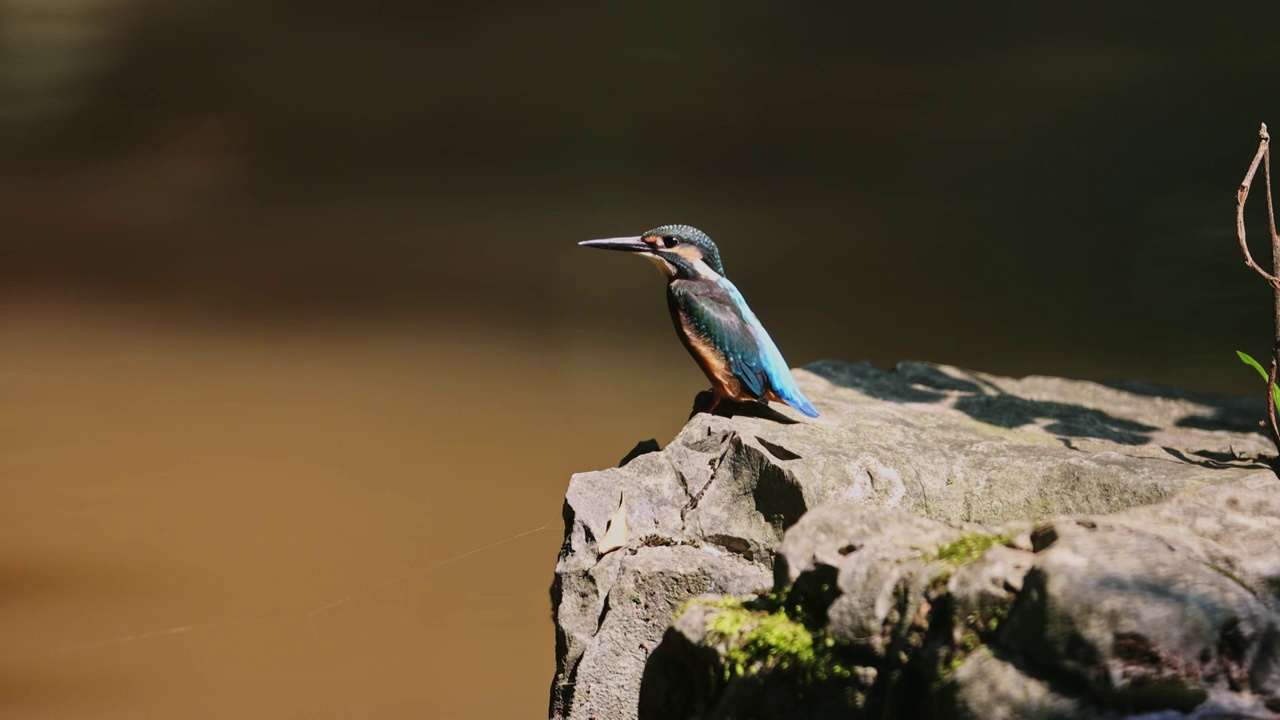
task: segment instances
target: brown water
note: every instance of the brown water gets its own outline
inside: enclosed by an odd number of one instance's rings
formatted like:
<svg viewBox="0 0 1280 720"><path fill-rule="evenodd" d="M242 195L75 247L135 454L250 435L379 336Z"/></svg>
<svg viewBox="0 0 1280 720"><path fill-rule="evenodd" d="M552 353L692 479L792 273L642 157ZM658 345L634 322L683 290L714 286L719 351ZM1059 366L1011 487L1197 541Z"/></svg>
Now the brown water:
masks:
<svg viewBox="0 0 1280 720"><path fill-rule="evenodd" d="M689 394L680 383L655 384L637 397L626 421L603 411L597 392L610 373L591 374L570 348L553 352L516 334L494 337L411 327L326 329L323 334L284 330L199 330L77 309L35 309L28 303L5 311L0 352L0 675L0 715L38 718L239 717L539 717L544 711L555 647L547 592L561 535L560 500L570 472L611 465L637 437L637 422L662 438L678 429ZM604 353L613 368L636 377L651 357ZM546 389L568 371L580 380L557 394Z"/></svg>

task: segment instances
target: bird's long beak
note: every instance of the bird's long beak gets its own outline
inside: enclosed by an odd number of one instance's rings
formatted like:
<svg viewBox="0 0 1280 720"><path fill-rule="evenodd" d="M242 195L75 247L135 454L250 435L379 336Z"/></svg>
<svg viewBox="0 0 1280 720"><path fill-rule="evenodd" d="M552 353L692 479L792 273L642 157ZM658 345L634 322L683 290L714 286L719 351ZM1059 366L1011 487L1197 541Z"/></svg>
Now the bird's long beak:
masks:
<svg viewBox="0 0 1280 720"><path fill-rule="evenodd" d="M582 241L578 243L580 246L611 250L634 252L651 252L651 246L643 241L639 236L630 236Z"/></svg>

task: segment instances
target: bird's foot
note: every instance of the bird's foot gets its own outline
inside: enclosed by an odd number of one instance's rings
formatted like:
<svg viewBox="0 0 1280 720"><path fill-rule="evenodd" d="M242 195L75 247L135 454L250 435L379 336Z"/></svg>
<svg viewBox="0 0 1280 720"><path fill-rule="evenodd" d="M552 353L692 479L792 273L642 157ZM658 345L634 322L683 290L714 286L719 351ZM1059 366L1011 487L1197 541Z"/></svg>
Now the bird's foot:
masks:
<svg viewBox="0 0 1280 720"><path fill-rule="evenodd" d="M700 413L715 414L715 410L720 406L722 399L720 395L712 390L700 392L695 398L690 418Z"/></svg>
<svg viewBox="0 0 1280 720"><path fill-rule="evenodd" d="M736 416L761 418L784 424L794 424L796 421L786 416L769 406L767 402L754 400L738 401L726 399L713 391L703 391L696 395L689 420L701 412L721 417L732 417Z"/></svg>

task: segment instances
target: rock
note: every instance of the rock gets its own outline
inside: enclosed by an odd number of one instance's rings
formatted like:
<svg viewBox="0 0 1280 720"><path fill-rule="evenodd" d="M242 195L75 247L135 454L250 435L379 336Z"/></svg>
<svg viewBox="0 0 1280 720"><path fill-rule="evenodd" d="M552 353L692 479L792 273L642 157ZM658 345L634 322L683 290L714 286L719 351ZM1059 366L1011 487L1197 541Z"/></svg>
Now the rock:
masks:
<svg viewBox="0 0 1280 720"><path fill-rule="evenodd" d="M999 718L1272 718L1280 704L1280 603L1274 591L1280 520L1280 482L1254 489L1218 484L1144 510L1104 516L1053 519L1033 527L1031 549L1015 547L1026 522L986 531L966 530L897 511L846 504L825 505L810 512L788 532L778 551L778 572L771 594L736 605L803 620L828 667L846 670L804 677L783 671L765 648L745 661L728 653L736 639L707 636L736 610L722 598L698 599L702 629L690 626L688 611L674 624L646 672L646 679L671 675L657 663L679 667L683 678L721 677L721 685L683 705L646 715L652 685L642 688L640 717L766 718L782 717ZM797 704L779 714L762 699L745 708L737 699L739 682L758 698L844 698L843 704ZM1222 544L1221 524L1196 522L1205 515L1222 516L1224 507L1237 523L1257 530L1243 542ZM667 697L688 698L688 690L669 680ZM1265 553L1266 566L1250 565L1255 553Z"/></svg>
<svg viewBox="0 0 1280 720"><path fill-rule="evenodd" d="M1098 707L1144 709L1151 695L1177 695L1181 704L1233 706L1248 691L1269 698L1269 631L1280 563L1267 496L1276 490L1275 476L1262 460L1271 450L1255 424L1263 413L1260 401L1216 398L1134 383L1105 384L1049 378L1012 379L921 363L904 363L887 373L865 364L822 362L795 375L823 416L814 421L755 406L728 418L697 413L665 449L641 443L618 468L573 476L565 500L566 533L551 594L557 633L557 672L552 688L551 717L562 718L706 717L849 716L851 711L915 708L924 698L956 716L992 717L985 704L1007 691L1021 706L1073 718ZM708 648L706 604L671 620L684 602L701 594L756 597L749 606L716 611L743 622L750 647L753 626L787 637L812 631L822 642L811 661L785 660L786 672L765 664L751 677L722 673L725 653L742 653L727 636ZM599 558L595 552L606 523L624 495L629 513L629 546ZM1170 628L1184 605L1158 594L1159 587L1206 593L1195 622L1179 634ZM1115 594L1106 622L1092 614L1086 595ZM969 663L1009 685L964 683ZM1107 581L1088 564L1100 563L1120 573ZM693 666L719 674L686 681ZM1160 567L1143 565L1140 559L1160 550ZM1126 616L1131 603L1144 603L1149 613ZM1226 633L1231 652L1210 645ZM1214 680L1187 684L1194 670ZM1120 590L1117 576L1139 583Z"/></svg>

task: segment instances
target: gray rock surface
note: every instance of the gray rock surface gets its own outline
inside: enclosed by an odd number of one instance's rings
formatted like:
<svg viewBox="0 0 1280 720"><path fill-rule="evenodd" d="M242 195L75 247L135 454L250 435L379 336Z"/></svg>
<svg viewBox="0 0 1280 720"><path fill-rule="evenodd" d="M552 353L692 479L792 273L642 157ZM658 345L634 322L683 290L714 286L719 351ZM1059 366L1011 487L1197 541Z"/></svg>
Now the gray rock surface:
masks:
<svg viewBox="0 0 1280 720"><path fill-rule="evenodd" d="M1280 483L1256 482L1256 487L1223 485L1197 490L1155 506L1113 515L1053 519L1035 524L1016 522L1001 528L963 530L899 511L836 503L812 510L789 531L779 549L773 593L739 608L713 596L680 615L646 668L639 705L641 718L777 718L781 717L1108 718L1136 717L1273 718L1280 707L1280 603L1275 592L1280 574ZM743 669L734 672L727 651L769 615L800 619L829 667L846 666L848 673L806 678L780 668L787 648L755 648ZM720 616L735 618L736 637L710 638ZM694 695L689 688L706 675L724 680Z"/></svg>
<svg viewBox="0 0 1280 720"><path fill-rule="evenodd" d="M552 687L552 718L860 716L873 710L895 717L1073 717L1211 707L1256 712L1275 694L1275 597L1280 588L1275 475L1261 460L1271 449L1258 427L1261 402L1198 395L1136 383L1101 384L1052 378L1011 379L923 363L903 363L888 373L864 364L822 362L795 374L823 416L814 421L743 407L735 418L696 414L668 447L638 446L619 468L573 476L565 500L566 535L551 593L557 634L557 672ZM737 640L707 628L718 617L748 621L740 634L750 641L753 623L789 609L822 644L817 658L840 672L830 676L804 660L804 690L796 691L797 671L761 662L755 674L723 673ZM596 546L621 496L626 497L630 542L601 558ZM774 593L738 610L691 605L671 624L681 606L698 594L751 596L772 586ZM969 543L996 535L1001 541L968 558ZM963 563L935 557L941 547L960 553ZM1150 699L1176 695L1172 707Z"/></svg>

